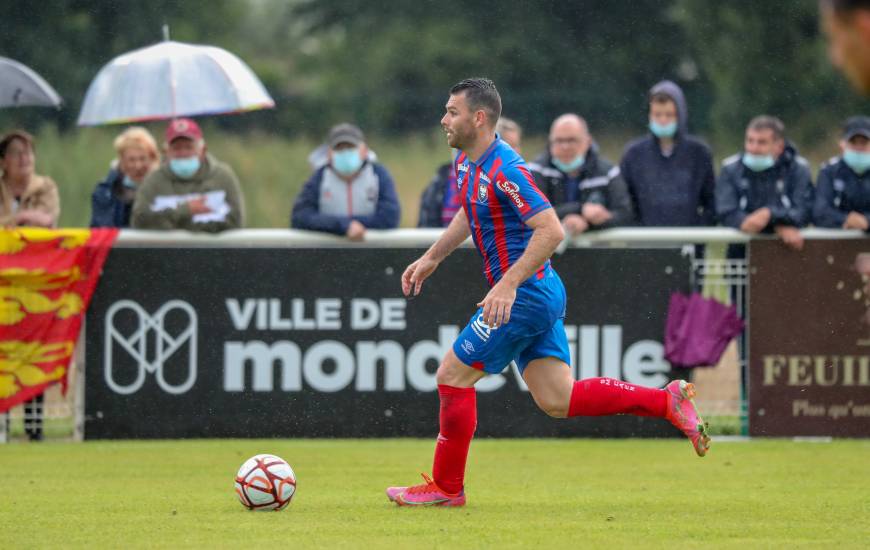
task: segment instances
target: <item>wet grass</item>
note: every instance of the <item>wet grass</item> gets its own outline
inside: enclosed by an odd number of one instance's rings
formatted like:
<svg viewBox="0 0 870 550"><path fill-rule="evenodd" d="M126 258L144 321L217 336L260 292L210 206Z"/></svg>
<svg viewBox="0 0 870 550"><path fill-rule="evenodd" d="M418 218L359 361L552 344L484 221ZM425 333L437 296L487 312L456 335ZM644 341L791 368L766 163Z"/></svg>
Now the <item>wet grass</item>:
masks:
<svg viewBox="0 0 870 550"><path fill-rule="evenodd" d="M870 442L797 443L783 440L717 443L708 457L697 459L683 440L483 440L473 443L467 482L468 506L461 509L397 509L382 495L385 485L418 482L417 472L429 470L433 443L427 440L273 440L146 441L0 445L0 548L49 547L216 547L371 548L392 547L497 548L632 547L863 547L870 536L870 473L867 469ZM246 458L260 452L276 453L289 461L298 475L298 495L283 512L251 513L239 506L232 489L233 474Z"/></svg>

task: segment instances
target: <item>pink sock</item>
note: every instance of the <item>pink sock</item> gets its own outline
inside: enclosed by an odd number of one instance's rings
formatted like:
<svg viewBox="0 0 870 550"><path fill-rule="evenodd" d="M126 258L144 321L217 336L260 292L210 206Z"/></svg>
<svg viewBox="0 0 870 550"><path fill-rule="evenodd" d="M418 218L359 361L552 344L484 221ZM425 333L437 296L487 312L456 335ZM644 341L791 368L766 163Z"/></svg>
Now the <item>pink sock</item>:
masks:
<svg viewBox="0 0 870 550"><path fill-rule="evenodd" d="M667 394L665 390L634 385L610 378L588 378L574 383L570 401L568 416L599 416L619 414L629 414L637 416L643 416L664 417L667 410Z"/></svg>
<svg viewBox="0 0 870 550"><path fill-rule="evenodd" d="M442 490L451 494L460 492L464 485L464 477L468 451L477 425L476 392L474 388L460 388L444 385L438 385L440 401L440 431L436 445L433 468L433 479Z"/></svg>

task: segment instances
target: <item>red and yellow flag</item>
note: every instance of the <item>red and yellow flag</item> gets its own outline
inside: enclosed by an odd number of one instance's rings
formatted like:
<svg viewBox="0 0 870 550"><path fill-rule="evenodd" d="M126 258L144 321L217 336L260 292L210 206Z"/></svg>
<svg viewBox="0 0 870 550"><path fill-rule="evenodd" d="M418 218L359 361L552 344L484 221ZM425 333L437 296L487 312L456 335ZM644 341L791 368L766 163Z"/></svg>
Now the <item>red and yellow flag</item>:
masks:
<svg viewBox="0 0 870 550"><path fill-rule="evenodd" d="M67 372L86 309L97 284L103 264L118 233L118 229L65 229L20 228L16 229L0 229L0 413L41 393L50 385L61 381L66 391Z"/></svg>

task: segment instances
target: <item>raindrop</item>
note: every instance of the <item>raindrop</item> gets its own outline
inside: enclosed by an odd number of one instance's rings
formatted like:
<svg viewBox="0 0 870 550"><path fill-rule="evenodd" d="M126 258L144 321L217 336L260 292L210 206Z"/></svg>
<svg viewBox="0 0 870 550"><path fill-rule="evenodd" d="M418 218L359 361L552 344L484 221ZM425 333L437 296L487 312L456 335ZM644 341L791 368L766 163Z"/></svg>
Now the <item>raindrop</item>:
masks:
<svg viewBox="0 0 870 550"><path fill-rule="evenodd" d="M833 265L834 263L834 258L832 255L828 255L826 258L826 260L829 265Z"/></svg>
<svg viewBox="0 0 870 550"><path fill-rule="evenodd" d="M391 267L386 267L385 272L386 275L391 276L394 274L394 269Z"/></svg>
<svg viewBox="0 0 870 550"><path fill-rule="evenodd" d="M845 285L843 281L838 281L836 286L837 290L841 290L843 289Z"/></svg>
<svg viewBox="0 0 870 550"><path fill-rule="evenodd" d="M862 296L862 291L860 290L855 290L853 294L853 299L856 301L860 300Z"/></svg>

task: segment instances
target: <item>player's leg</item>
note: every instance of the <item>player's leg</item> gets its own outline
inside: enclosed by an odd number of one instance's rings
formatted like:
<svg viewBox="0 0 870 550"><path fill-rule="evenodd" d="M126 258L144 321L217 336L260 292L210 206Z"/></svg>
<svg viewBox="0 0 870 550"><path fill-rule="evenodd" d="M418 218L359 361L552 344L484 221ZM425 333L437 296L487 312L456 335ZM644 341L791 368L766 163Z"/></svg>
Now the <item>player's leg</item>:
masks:
<svg viewBox="0 0 870 550"><path fill-rule="evenodd" d="M694 405L694 386L682 380L671 381L664 389L651 388L628 383L610 378L592 378L574 381L568 366L568 347L562 322L558 321L551 330L541 335L526 349L520 354L518 365L534 399L540 408L549 415L560 418L578 416L600 416L618 414L629 414L637 416L650 416L666 418L689 438L699 456L704 456L709 448L710 439L707 433L707 428Z"/></svg>
<svg viewBox="0 0 870 550"><path fill-rule="evenodd" d="M436 374L440 404L439 419L439 434L437 438L433 463L433 478L424 475L424 484L410 487L389 487L386 494L390 500L404 506L460 506L465 504L464 479L468 453L477 423L476 396L474 384L487 374L483 371L470 367L462 362L452 349L447 352Z"/></svg>

